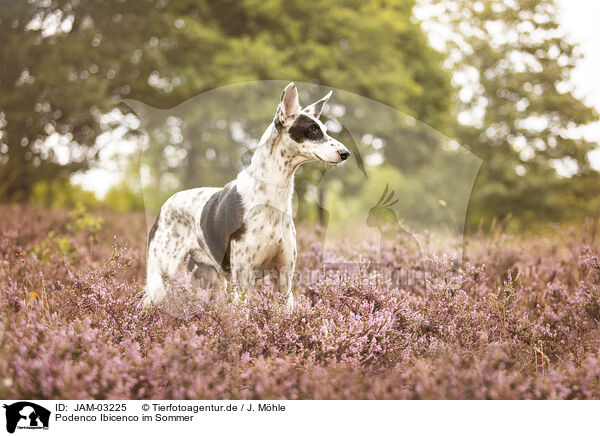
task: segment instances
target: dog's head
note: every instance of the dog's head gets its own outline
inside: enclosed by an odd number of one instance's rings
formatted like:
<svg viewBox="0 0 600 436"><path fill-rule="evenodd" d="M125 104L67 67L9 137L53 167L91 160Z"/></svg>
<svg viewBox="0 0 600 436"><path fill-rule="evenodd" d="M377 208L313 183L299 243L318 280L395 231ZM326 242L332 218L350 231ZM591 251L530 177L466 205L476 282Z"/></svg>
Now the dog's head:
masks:
<svg viewBox="0 0 600 436"><path fill-rule="evenodd" d="M350 151L341 143L327 134L327 128L319 119L325 104L331 96L331 91L324 97L316 102L302 109L299 104L297 88L294 83L289 83L284 90L274 119L274 123L280 137L279 143L290 154L303 157L307 161L320 161L334 165L340 164L350 156Z"/></svg>

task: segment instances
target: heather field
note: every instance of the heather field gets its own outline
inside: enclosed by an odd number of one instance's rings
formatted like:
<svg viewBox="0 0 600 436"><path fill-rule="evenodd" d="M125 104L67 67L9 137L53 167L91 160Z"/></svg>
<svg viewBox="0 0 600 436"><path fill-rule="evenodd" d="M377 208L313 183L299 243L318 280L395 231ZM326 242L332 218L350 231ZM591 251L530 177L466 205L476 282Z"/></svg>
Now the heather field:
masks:
<svg viewBox="0 0 600 436"><path fill-rule="evenodd" d="M499 227L488 235L474 234L467 239L465 262L458 271L439 254L426 260L438 272L425 283L406 288L371 280L368 268L341 280L335 272L323 273L317 280L299 285L298 305L291 314L278 307L268 285L244 304L207 304L181 319L158 309L140 307L145 271L145 222L143 214L119 214L55 211L18 206L0 207L0 397L48 399L562 399L600 399L600 256L594 221L579 229L558 228L549 236L509 236ZM298 229L299 269L319 270L321 262L320 244L309 227ZM383 247L382 262L391 267L410 256L396 240ZM340 242L340 258L348 250L364 250L368 258L368 247L350 247Z"/></svg>

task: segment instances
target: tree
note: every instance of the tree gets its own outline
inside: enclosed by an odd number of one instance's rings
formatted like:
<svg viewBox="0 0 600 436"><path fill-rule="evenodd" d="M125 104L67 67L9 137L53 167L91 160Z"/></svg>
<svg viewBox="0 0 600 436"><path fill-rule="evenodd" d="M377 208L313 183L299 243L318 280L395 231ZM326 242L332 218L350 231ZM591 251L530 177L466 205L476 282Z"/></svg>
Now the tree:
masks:
<svg viewBox="0 0 600 436"><path fill-rule="evenodd" d="M316 83L347 90L384 103L439 128L447 126L450 120L451 89L449 75L441 69L442 56L430 48L423 32L412 16L413 2L396 2L386 1L373 3L332 1L313 4L277 1L263 2L249 0L231 4L227 2L209 2L200 14L195 11L181 11L184 23L179 37L190 47L202 47L207 42L197 39L198 27L211 23L210 28L224 37L218 39L223 47L201 60L208 70L198 76L207 82L201 85L200 90L215 88L229 83L253 80L282 79ZM186 140L179 144L163 143L162 148L156 140L146 153L153 172L171 180L173 175L180 181L179 188L219 183L233 174L224 170L222 162L235 170L241 144L231 136L229 117L216 107L207 111L197 110L198 115L186 120ZM274 105L272 98L266 106L249 108L244 128L248 136L257 139L273 116ZM320 179L322 168L312 165L301 168L296 185L301 200L308 188ZM185 176L180 165L169 167L164 157L167 148L185 149ZM171 69L175 74L188 64L196 64L186 59L187 53L172 57ZM393 162L408 164L399 149L391 145L384 152L394 157ZM207 141L201 141L200 131L212 133ZM219 131L209 124L216 120L223 124ZM389 136L397 139L400 132L388 132ZM166 185L156 178L156 188ZM352 142L342 131L342 140ZM360 144L364 150L369 150L370 144ZM159 193L160 189L151 189L153 194ZM372 116L372 126L378 121Z"/></svg>
<svg viewBox="0 0 600 436"><path fill-rule="evenodd" d="M121 96L138 89L153 92L145 80L130 80L134 76L143 78L145 71L137 66L132 54L147 33L135 20L135 14L146 13L145 7L141 3L129 2L121 8L129 11L123 15L113 8L118 2L33 1L29 2L6 2L0 11L0 38L2 50L2 65L0 69L0 115L1 119L0 168L0 200L27 200L36 182L68 176L74 172L85 168L97 157L96 136L112 127L110 122L103 121L102 116L113 108ZM146 62L146 68L152 68L153 62ZM137 38L126 38L135 33Z"/></svg>
<svg viewBox="0 0 600 436"><path fill-rule="evenodd" d="M459 88L456 104L458 122L455 132L458 138L485 161L476 183L470 205L470 218L473 223L496 216L514 215L524 224L540 220L565 218L571 213L577 183L589 183L590 178L597 180L597 173L591 169L587 153L596 146L575 134L577 128L598 120L597 112L573 96L570 75L580 56L558 23L556 2L552 0L482 0L474 2L465 0L433 1L437 11L435 21L448 26L452 33L446 40L448 49L447 67L453 71L455 85ZM571 178L560 177L558 170L568 168ZM579 202L578 209L585 209L585 203Z"/></svg>
<svg viewBox="0 0 600 436"><path fill-rule="evenodd" d="M93 161L98 151L95 140L102 131L112 127L103 123L102 115L116 108L121 98L131 98L159 108L170 108L199 93L228 84L252 80L280 79L316 82L343 89L386 103L419 119L440 128L447 124L451 94L449 75L440 68L441 56L429 47L420 27L412 18L413 1L383 1L371 2L333 0L315 3L277 0L214 1L210 0L167 2L160 0L115 0L82 2L70 0L55 1L9 2L10 7L3 9L1 33L4 63L0 73L2 126L2 138L0 168L1 200L26 199L34 182L83 169ZM193 165L205 156L189 149L188 174L181 180L183 187L195 183ZM51 134L62 141L71 156L58 157L45 141ZM221 145L226 155L231 154L232 144Z"/></svg>

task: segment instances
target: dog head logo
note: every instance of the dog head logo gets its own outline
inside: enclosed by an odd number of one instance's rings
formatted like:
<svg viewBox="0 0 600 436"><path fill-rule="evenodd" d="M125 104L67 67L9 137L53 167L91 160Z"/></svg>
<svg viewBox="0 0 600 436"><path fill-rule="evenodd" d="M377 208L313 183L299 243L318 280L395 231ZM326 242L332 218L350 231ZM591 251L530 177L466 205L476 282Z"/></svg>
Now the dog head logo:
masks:
<svg viewBox="0 0 600 436"><path fill-rule="evenodd" d="M6 416L6 428L9 433L14 433L16 429L48 429L50 416L51 412L43 407L31 402L22 401L8 405L4 405Z"/></svg>
<svg viewBox="0 0 600 436"><path fill-rule="evenodd" d="M298 87L281 81L261 81L234 84L205 92L170 109L158 109L133 100L124 101L135 113L121 118L127 129L139 133L140 185L150 227L165 200L178 191L200 186L225 186L239 174L246 174L248 180L270 183L243 183L239 186L256 186L255 190L243 195L265 196L286 185L281 175L288 169L298 170L292 193L280 191L293 198L291 210L275 210L269 201L266 206L274 214L263 214L269 219L285 211L286 221L301 213L306 221L320 224L313 237L319 240L311 245L318 263L389 265L417 269L431 256L442 256L455 266L462 261L463 235L467 208L472 188L481 160L465 147L412 117L382 103L339 89L334 90L336 97L330 101L331 90L315 84L297 82ZM181 269L195 275L202 267L200 259L191 258ZM272 165L254 165L263 157L270 152L277 159ZM226 259L227 245L223 245L215 258ZM233 208L228 217L237 217L238 208ZM315 102L303 109L299 101ZM349 161L343 169L337 168L342 161ZM317 161L309 165L296 166L306 161ZM239 204L238 198L233 195L231 204ZM254 207L247 211L249 219L255 211ZM303 210L296 207L301 202L305 205Z"/></svg>

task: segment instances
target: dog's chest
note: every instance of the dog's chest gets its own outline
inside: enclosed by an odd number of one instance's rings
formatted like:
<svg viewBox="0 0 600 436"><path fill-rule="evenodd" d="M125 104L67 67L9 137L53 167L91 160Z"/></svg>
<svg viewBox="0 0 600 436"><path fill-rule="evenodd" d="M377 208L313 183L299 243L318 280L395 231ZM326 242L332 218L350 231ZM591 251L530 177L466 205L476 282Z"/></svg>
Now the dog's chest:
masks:
<svg viewBox="0 0 600 436"><path fill-rule="evenodd" d="M292 217L286 213L268 205L260 205L252 208L247 215L245 222L246 229L244 237L238 243L238 251L243 262L256 267L278 267L288 262L295 254L295 230Z"/></svg>

